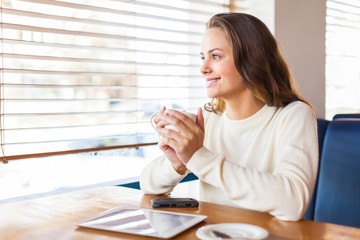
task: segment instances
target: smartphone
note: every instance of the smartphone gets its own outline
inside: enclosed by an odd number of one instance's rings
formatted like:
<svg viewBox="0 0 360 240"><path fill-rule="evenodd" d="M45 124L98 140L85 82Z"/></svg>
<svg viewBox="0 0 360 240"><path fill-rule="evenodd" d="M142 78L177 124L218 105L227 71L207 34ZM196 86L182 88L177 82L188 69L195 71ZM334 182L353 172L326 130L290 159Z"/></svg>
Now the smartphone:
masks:
<svg viewBox="0 0 360 240"><path fill-rule="evenodd" d="M186 208L197 207L199 206L199 202L195 199L191 198L156 198L151 200L151 204L153 208L163 208L161 207L168 208L182 208L182 207Z"/></svg>

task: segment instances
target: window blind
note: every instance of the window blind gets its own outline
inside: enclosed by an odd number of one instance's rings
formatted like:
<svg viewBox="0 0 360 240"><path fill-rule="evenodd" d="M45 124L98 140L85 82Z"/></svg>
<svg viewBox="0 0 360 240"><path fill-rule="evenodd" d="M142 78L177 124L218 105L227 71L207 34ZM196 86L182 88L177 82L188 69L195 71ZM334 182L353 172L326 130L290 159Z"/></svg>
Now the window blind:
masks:
<svg viewBox="0 0 360 240"><path fill-rule="evenodd" d="M337 113L351 113L360 111L360 97L359 93L360 87L360 13L360 0L327 0L326 29L326 116L329 120Z"/></svg>
<svg viewBox="0 0 360 240"><path fill-rule="evenodd" d="M229 11L230 1L216 0L211 1L189 0L144 0L140 1L82 0L73 1L69 0L1 0L1 60L0 77L1 146L3 159L16 159L38 154L47 155L107 148L134 147L156 143L157 137L149 122L149 117L163 106L194 111L208 101L199 69L200 65L199 46L206 21L215 13Z"/></svg>

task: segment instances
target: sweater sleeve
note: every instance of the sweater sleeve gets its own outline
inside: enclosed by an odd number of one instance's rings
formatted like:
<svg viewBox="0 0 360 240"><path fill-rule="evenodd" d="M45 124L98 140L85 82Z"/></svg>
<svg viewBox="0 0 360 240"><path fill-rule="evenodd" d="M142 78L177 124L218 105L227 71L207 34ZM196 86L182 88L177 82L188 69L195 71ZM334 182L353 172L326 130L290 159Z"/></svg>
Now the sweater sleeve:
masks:
<svg viewBox="0 0 360 240"><path fill-rule="evenodd" d="M181 175L175 171L170 161L163 156L155 159L146 166L142 171L140 175L140 187L143 192L147 194L165 194L170 193L177 184L184 178L186 174L185 175Z"/></svg>
<svg viewBox="0 0 360 240"><path fill-rule="evenodd" d="M199 179L217 188L220 188L228 198L240 207L269 213L281 220L296 221L302 218L310 200L316 179L318 163L318 147L317 142L316 119L315 115L309 107L302 111L292 111L283 118L279 124L276 135L272 139L275 159L271 159L273 166L271 171L261 171L236 164L234 160L228 162L223 154L215 153L204 147L198 150L193 156L187 164L187 168L199 177ZM264 149L253 149L261 154Z"/></svg>

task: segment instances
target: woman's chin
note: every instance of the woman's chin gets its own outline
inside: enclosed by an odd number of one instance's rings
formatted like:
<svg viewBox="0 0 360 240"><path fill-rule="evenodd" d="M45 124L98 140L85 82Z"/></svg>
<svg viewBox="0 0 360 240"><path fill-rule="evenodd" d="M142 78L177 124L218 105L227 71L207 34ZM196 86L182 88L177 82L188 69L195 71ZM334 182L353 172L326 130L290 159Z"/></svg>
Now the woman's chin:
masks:
<svg viewBox="0 0 360 240"><path fill-rule="evenodd" d="M207 95L209 98L218 98L218 94L217 94L213 91L209 91L209 90L208 88Z"/></svg>

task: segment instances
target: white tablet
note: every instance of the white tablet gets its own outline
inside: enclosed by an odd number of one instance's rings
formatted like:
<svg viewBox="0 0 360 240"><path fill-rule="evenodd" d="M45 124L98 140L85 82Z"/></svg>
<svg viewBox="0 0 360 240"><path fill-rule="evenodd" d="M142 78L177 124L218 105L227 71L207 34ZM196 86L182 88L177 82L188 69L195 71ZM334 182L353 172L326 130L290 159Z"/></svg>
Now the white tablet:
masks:
<svg viewBox="0 0 360 240"><path fill-rule="evenodd" d="M98 214L90 218L77 223L75 224L78 226L90 228L99 229L118 232L146 236L162 238L171 238L178 234L199 223L208 217L204 215L190 214L147 209L126 209L119 207Z"/></svg>

